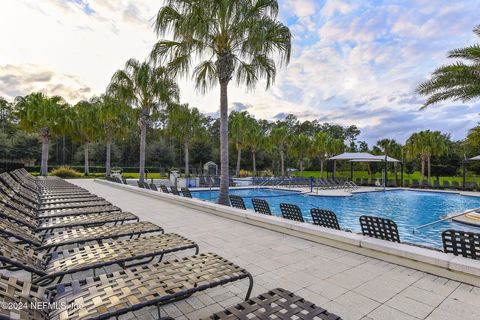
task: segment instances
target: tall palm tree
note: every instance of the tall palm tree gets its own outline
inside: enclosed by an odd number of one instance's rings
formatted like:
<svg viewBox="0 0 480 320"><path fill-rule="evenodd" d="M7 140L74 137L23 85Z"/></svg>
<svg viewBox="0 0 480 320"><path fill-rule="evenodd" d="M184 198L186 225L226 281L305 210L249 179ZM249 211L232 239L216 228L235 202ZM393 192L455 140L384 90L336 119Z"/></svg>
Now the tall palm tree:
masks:
<svg viewBox="0 0 480 320"><path fill-rule="evenodd" d="M249 125L250 127L251 118L247 111L241 112L233 112L230 114L229 125L230 137L233 144L234 144L237 151L236 175L238 178L240 171L242 148L246 147L247 141L247 136Z"/></svg>
<svg viewBox="0 0 480 320"><path fill-rule="evenodd" d="M324 165L324 161L326 160L330 150L329 145L334 138L326 131L320 131L315 134L311 146L311 152L312 156L318 156L320 160L320 177L323 178Z"/></svg>
<svg viewBox="0 0 480 320"><path fill-rule="evenodd" d="M178 85L170 76L166 68L144 62L140 62L134 59L130 59L126 63L124 70L118 70L113 76L110 84L108 90L112 95L130 105L136 109L138 118L138 122L140 129L140 148L139 171L139 180L144 182L145 166L145 160L146 138L147 129L155 119L160 109L172 102L178 101L179 93Z"/></svg>
<svg viewBox="0 0 480 320"><path fill-rule="evenodd" d="M288 128L284 125L283 125L273 128L270 134L270 143L275 146L278 150L280 154L281 176L285 176L285 154L289 140L289 135Z"/></svg>
<svg viewBox="0 0 480 320"><path fill-rule="evenodd" d="M89 101L80 101L74 106L73 110L74 128L72 131L72 139L80 142L83 144L84 158L84 173L86 177L90 174L89 167L89 145L99 137L99 133L101 129L101 125L98 119L98 105Z"/></svg>
<svg viewBox="0 0 480 320"><path fill-rule="evenodd" d="M188 104L177 105L179 104L173 104L167 108L167 115L168 123L166 128L167 134L177 139L184 146L185 162L185 173L188 178L189 175L189 149L194 139L203 136L205 132L204 122L204 118L197 108L189 108Z"/></svg>
<svg viewBox="0 0 480 320"><path fill-rule="evenodd" d="M301 175L302 176L303 176L304 168L304 160L307 153L311 147L311 143L310 139L306 134L302 133L299 134L294 136L293 135L291 143L292 151L292 152L298 159Z"/></svg>
<svg viewBox="0 0 480 320"><path fill-rule="evenodd" d="M97 105L98 115L98 119L100 123L100 132L99 132L101 140L106 144L106 161L105 165L106 171L106 175L110 175L111 171L111 149L114 138L123 138L127 136L131 130L132 125L134 122L134 116L132 108L122 101L108 94L104 94L99 97L92 100Z"/></svg>
<svg viewBox="0 0 480 320"><path fill-rule="evenodd" d="M393 139L382 139L378 141L377 141L376 145L388 156L390 156L396 158L400 157L401 151L401 145ZM393 162L394 168L395 178L397 181L397 162Z"/></svg>
<svg viewBox="0 0 480 320"><path fill-rule="evenodd" d="M480 44L476 44L471 46L450 51L447 58L467 60L466 62L458 61L449 65L443 66L434 71L430 80L422 83L416 89L417 93L429 97L423 107L423 108L441 101L452 99L455 101L460 101L465 102L480 97ZM476 35L480 37L480 25L472 30Z"/></svg>
<svg viewBox="0 0 480 320"><path fill-rule="evenodd" d="M344 152L346 146L345 145L343 140L341 139L333 138L328 140L327 147L327 157L331 157L342 152ZM334 166L333 171L334 177L336 173L336 161L334 161Z"/></svg>
<svg viewBox="0 0 480 320"><path fill-rule="evenodd" d="M167 0L165 5L159 11L156 18L155 29L158 35L173 35L173 40L161 40L153 47L152 58L169 61L168 67L175 74L189 74L193 61L202 61L193 69L193 76L197 89L204 92L217 84L220 84L220 135L221 181L218 203L228 205L229 170L228 147L228 84L235 78L238 86L244 84L252 90L260 79L265 78L267 88L275 81L276 65L274 58L279 60L280 64L289 62L291 50L291 34L289 28L277 20L278 4L276 0L222 0Z"/></svg>
<svg viewBox="0 0 480 320"><path fill-rule="evenodd" d="M252 171L254 178L257 174L256 163L256 155L259 149L265 146L265 134L262 128L257 121L252 117L248 127L247 136L247 144L250 149L252 156Z"/></svg>
<svg viewBox="0 0 480 320"><path fill-rule="evenodd" d="M447 138L439 131L434 131L432 132L428 131L428 135L429 143L430 148L427 160L428 180L430 184L431 180L431 157L434 156L440 156L446 154L448 151L448 147Z"/></svg>
<svg viewBox="0 0 480 320"><path fill-rule="evenodd" d="M38 92L32 93L24 97L17 97L15 100L15 107L17 111L16 115L19 120L19 127L28 132L37 133L42 144L41 169L40 173L43 177L48 175L49 142L49 140L58 133L61 127L61 120L65 113L67 105L61 96L56 96L48 97L45 93Z"/></svg>

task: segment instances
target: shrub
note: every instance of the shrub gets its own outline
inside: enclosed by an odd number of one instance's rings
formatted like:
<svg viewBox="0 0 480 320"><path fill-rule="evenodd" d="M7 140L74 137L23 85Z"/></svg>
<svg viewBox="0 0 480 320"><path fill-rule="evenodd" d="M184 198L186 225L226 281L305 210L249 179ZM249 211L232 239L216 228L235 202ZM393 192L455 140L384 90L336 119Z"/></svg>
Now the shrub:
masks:
<svg viewBox="0 0 480 320"><path fill-rule="evenodd" d="M270 177L274 176L273 172L269 169L265 169L267 170L264 170L260 172L260 176L269 177Z"/></svg>
<svg viewBox="0 0 480 320"><path fill-rule="evenodd" d="M57 176L63 178L77 178L82 176L82 173L81 173L74 169L68 166L61 166L51 171L50 174L52 176Z"/></svg>
<svg viewBox="0 0 480 320"><path fill-rule="evenodd" d="M239 177L247 177L252 176L252 172L250 171L241 169L239 173Z"/></svg>

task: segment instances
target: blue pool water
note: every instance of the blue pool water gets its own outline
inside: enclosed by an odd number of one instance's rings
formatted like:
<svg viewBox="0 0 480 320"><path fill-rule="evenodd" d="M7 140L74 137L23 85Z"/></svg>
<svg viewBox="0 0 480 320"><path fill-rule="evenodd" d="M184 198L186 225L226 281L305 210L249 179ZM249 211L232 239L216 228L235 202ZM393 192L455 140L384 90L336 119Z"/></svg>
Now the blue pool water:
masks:
<svg viewBox="0 0 480 320"><path fill-rule="evenodd" d="M441 232L450 228L480 232L480 228L474 227L451 221L441 222L426 228L418 230L414 234L412 230L416 227L439 219L448 214L455 212L462 212L466 210L480 207L480 197L474 197L464 196L452 193L442 193L400 190L380 192L357 193L350 197L310 196L291 191L268 189L239 189L230 191L230 193L243 197L247 207L253 210L251 198L255 197L267 200L273 213L277 216L281 216L279 205L283 202L297 205L301 208L305 220L310 221L310 208L315 207L331 210L335 212L342 228L349 229L355 232L361 232L358 220L361 215L371 215L389 218L396 222L400 233L401 241L434 247L441 248ZM215 202L219 191L198 191L191 193L193 197Z"/></svg>

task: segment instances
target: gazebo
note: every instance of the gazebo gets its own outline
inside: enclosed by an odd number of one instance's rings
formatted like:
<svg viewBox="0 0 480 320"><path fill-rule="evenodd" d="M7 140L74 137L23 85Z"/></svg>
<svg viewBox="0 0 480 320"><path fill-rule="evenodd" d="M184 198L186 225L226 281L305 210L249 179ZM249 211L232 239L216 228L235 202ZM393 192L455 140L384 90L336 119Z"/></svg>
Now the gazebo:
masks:
<svg viewBox="0 0 480 320"><path fill-rule="evenodd" d="M348 153L343 153L330 158L327 160L333 160L335 164L335 162L341 160L350 161L351 165L351 178L353 181L353 164L356 162L384 162L385 166L385 173L384 185L385 187L387 178L386 171L388 162L397 163L401 163L401 161L386 155L373 155L369 153L363 152L352 153L346 152ZM403 187L403 166L401 166L401 184ZM335 169L334 169L333 173L333 177L335 177Z"/></svg>

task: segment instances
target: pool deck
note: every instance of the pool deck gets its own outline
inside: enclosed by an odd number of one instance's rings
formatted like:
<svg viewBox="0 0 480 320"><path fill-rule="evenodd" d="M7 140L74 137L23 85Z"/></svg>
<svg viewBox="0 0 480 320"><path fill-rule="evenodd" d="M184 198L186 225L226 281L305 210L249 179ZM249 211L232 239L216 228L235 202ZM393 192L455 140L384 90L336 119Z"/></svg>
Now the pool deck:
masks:
<svg viewBox="0 0 480 320"><path fill-rule="evenodd" d="M168 232L175 232L196 241L200 247L200 252L214 252L247 269L254 277L254 295L279 287L290 290L346 319L384 320L399 319L442 319L455 320L480 318L480 288L428 274L412 269L273 231L210 214L205 212L95 182L91 180L70 180L74 183L104 198L126 211L134 212L144 221L150 221L163 227ZM177 319L197 319L211 314L241 301L247 286L245 281L209 290L163 308L163 312ZM156 315L156 308L145 308L120 319L153 319Z"/></svg>

